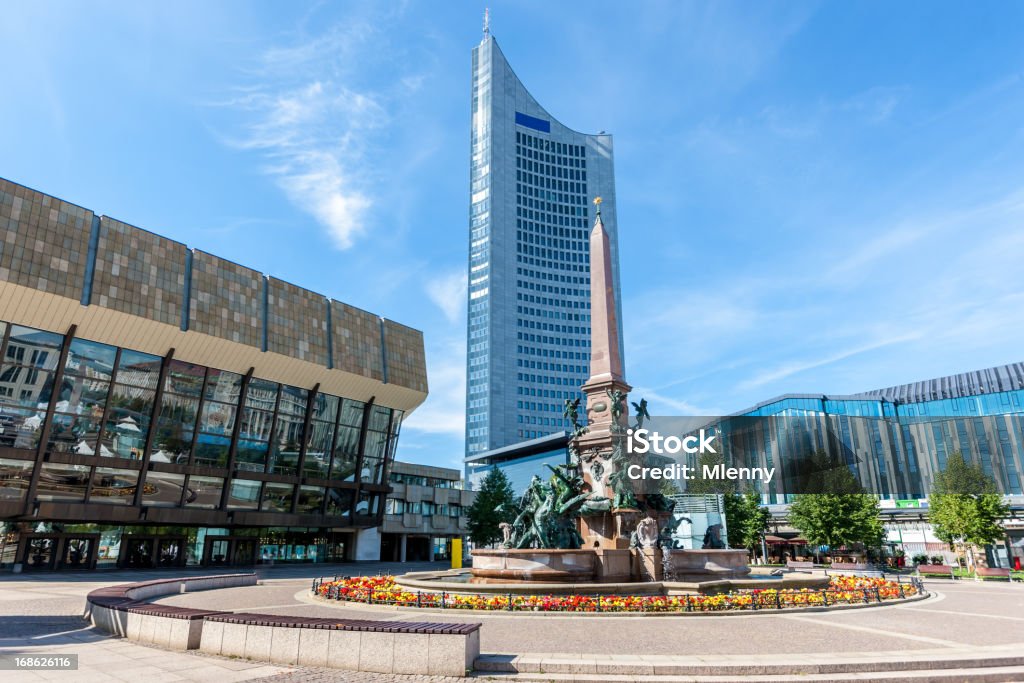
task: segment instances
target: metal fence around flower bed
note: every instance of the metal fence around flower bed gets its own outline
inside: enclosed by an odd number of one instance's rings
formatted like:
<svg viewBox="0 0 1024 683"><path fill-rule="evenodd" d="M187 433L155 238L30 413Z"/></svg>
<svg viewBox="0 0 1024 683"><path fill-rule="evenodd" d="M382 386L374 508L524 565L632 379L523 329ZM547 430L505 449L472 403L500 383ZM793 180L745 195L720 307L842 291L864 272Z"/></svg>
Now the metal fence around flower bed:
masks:
<svg viewBox="0 0 1024 683"><path fill-rule="evenodd" d="M888 580L851 577L833 577L833 586L826 589L761 589L715 595L649 596L595 595L572 595L566 596L499 594L475 594L421 591L414 592L398 588L391 577L335 577L333 581L314 580L312 592L326 599L375 605L444 609L462 609L500 611L571 612L708 612L742 610L750 611L809 607L825 607L843 604L869 604L902 599L918 594L922 589L920 582L912 579L908 584Z"/></svg>

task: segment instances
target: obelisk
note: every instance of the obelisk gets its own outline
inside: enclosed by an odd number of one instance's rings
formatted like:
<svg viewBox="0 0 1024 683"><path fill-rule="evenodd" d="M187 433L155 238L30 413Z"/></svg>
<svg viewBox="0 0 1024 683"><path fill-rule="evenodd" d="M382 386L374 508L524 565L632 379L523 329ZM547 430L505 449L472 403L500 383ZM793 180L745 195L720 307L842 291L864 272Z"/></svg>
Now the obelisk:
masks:
<svg viewBox="0 0 1024 683"><path fill-rule="evenodd" d="M619 329L609 239L602 220L600 208L601 198L595 198L597 211L590 239L591 345L589 378L581 387L586 399L588 432L578 438L577 445L583 479L596 494L615 501L616 497L612 476L617 470L612 458L616 443L624 449L628 422L628 402L625 395L632 389L625 379L619 341ZM581 517L581 533L588 548L619 549L628 547L628 535L639 513L632 509L623 509L612 502L608 514Z"/></svg>

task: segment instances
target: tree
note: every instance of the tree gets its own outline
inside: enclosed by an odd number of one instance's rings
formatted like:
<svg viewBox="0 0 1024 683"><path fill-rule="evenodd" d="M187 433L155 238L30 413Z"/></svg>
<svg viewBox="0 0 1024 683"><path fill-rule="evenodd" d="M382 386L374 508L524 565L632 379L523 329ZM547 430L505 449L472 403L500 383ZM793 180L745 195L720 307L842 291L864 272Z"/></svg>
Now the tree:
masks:
<svg viewBox="0 0 1024 683"><path fill-rule="evenodd" d="M796 495L789 508L789 522L799 530L811 545L827 545L830 549L859 543L869 547L880 545L884 534L884 529L879 517L880 509L877 497L863 492L862 486L850 469L840 461L828 458L822 451L811 457L814 463L813 492Z"/></svg>
<svg viewBox="0 0 1024 683"><path fill-rule="evenodd" d="M477 546L489 545L503 539L503 535L499 526L503 522L512 522L515 516L515 496L508 478L500 468L493 468L483 481L474 501L467 511L468 524L470 540Z"/></svg>
<svg viewBox="0 0 1024 683"><path fill-rule="evenodd" d="M758 549L761 545L761 540L771 520L771 514L766 507L761 505L761 497L753 490L749 490L740 497L740 505L745 513L745 517L736 548L745 548L756 554Z"/></svg>
<svg viewBox="0 0 1024 683"><path fill-rule="evenodd" d="M704 478L704 471L714 471L716 466L725 464L725 457L721 454L709 453L705 452L699 455L695 468L695 478L686 482L686 493L697 495L734 494L737 490L737 481L724 478Z"/></svg>
<svg viewBox="0 0 1024 683"><path fill-rule="evenodd" d="M970 567L975 565L973 547L991 544L1003 537L1005 533L1000 522L1010 513L1001 496L997 491L995 482L979 465L968 462L958 450L948 456L945 469L935 475L929 499L929 518L937 538L949 544L960 553L966 552Z"/></svg>

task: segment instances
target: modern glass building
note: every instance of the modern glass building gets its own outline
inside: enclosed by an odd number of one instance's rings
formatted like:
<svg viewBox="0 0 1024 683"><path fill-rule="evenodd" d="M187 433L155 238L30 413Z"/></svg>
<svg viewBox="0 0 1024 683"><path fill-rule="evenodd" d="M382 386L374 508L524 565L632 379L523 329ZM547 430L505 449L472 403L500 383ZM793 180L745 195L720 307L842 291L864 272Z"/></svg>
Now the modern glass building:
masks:
<svg viewBox="0 0 1024 683"><path fill-rule="evenodd" d="M564 399L581 396L579 388L587 378L589 359L589 232L592 200L602 196L603 219L611 241L615 289L619 288L612 136L606 134L588 135L574 131L556 120L532 97L510 67L493 37L487 33L472 54L471 202L470 206L466 442L467 456L566 430L562 415Z"/></svg>
<svg viewBox="0 0 1024 683"><path fill-rule="evenodd" d="M306 561L377 558L380 540L359 543L361 533L381 525L390 466L403 417L424 401L427 391L421 332L146 231L5 180L0 180L0 517L0 561L26 569L201 564L251 564L259 560Z"/></svg>
<svg viewBox="0 0 1024 683"><path fill-rule="evenodd" d="M568 465L573 464L568 449L568 433L560 431L556 433L466 457L467 482L472 490L479 490L484 479L494 469L501 469L508 478L516 496L521 496L527 489L533 476L539 476L546 482L552 475L547 466Z"/></svg>
<svg viewBox="0 0 1024 683"><path fill-rule="evenodd" d="M866 489L889 499L921 499L928 495L935 473L944 470L948 454L958 451L978 464L994 479L1000 491L1009 496L1021 496L1024 461L1024 363L1013 364L847 396L784 395L720 420L715 424L725 443L727 461L736 466L779 467L779 474L763 492L766 503L786 503L792 489L798 458L821 450L848 465Z"/></svg>

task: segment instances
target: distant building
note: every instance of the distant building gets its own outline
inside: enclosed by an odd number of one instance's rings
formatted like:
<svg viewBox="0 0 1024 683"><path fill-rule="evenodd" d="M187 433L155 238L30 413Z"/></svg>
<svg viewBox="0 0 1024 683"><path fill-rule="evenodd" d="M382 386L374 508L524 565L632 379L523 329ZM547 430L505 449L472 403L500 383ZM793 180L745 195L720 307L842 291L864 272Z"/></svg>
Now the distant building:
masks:
<svg viewBox="0 0 1024 683"><path fill-rule="evenodd" d="M493 37L488 34L472 53L471 202L470 206L466 434L466 456L473 456L509 445L565 431L570 426L562 416L564 399L581 397L580 387L588 376L590 329L589 233L592 201L602 196L604 223L610 237L614 287L619 301L618 248L612 136L602 133L592 135L576 132L552 117L528 92L506 60ZM582 85L570 76L564 80L584 94Z"/></svg>
<svg viewBox="0 0 1024 683"><path fill-rule="evenodd" d="M457 538L466 539L468 524L466 513L475 498L476 493L464 489L460 470L394 461L389 479L391 490L386 499L382 531L380 560L385 561L430 561L451 559L451 540Z"/></svg>
<svg viewBox="0 0 1024 683"><path fill-rule="evenodd" d="M377 558L388 472L403 418L425 400L427 389L422 333L403 325L40 192L0 178L0 563L29 570L202 565L250 565L257 562L315 562Z"/></svg>
<svg viewBox="0 0 1024 683"><path fill-rule="evenodd" d="M465 460L468 482L473 490L479 490L482 483L492 469L501 469L508 478L516 496L522 495L526 490L533 476L539 476L546 482L551 476L551 470L546 466L567 465L571 464L568 448L568 433L561 432L529 440L469 456Z"/></svg>
<svg viewBox="0 0 1024 683"><path fill-rule="evenodd" d="M742 467L779 467L779 474L763 492L766 503L787 503L783 482L795 456L821 450L847 463L866 490L890 499L923 499L930 490L935 473L944 469L948 455L958 451L981 466L1003 494L1021 496L1024 467L1024 362L850 395L787 394L718 420L716 426L728 438L730 463Z"/></svg>

